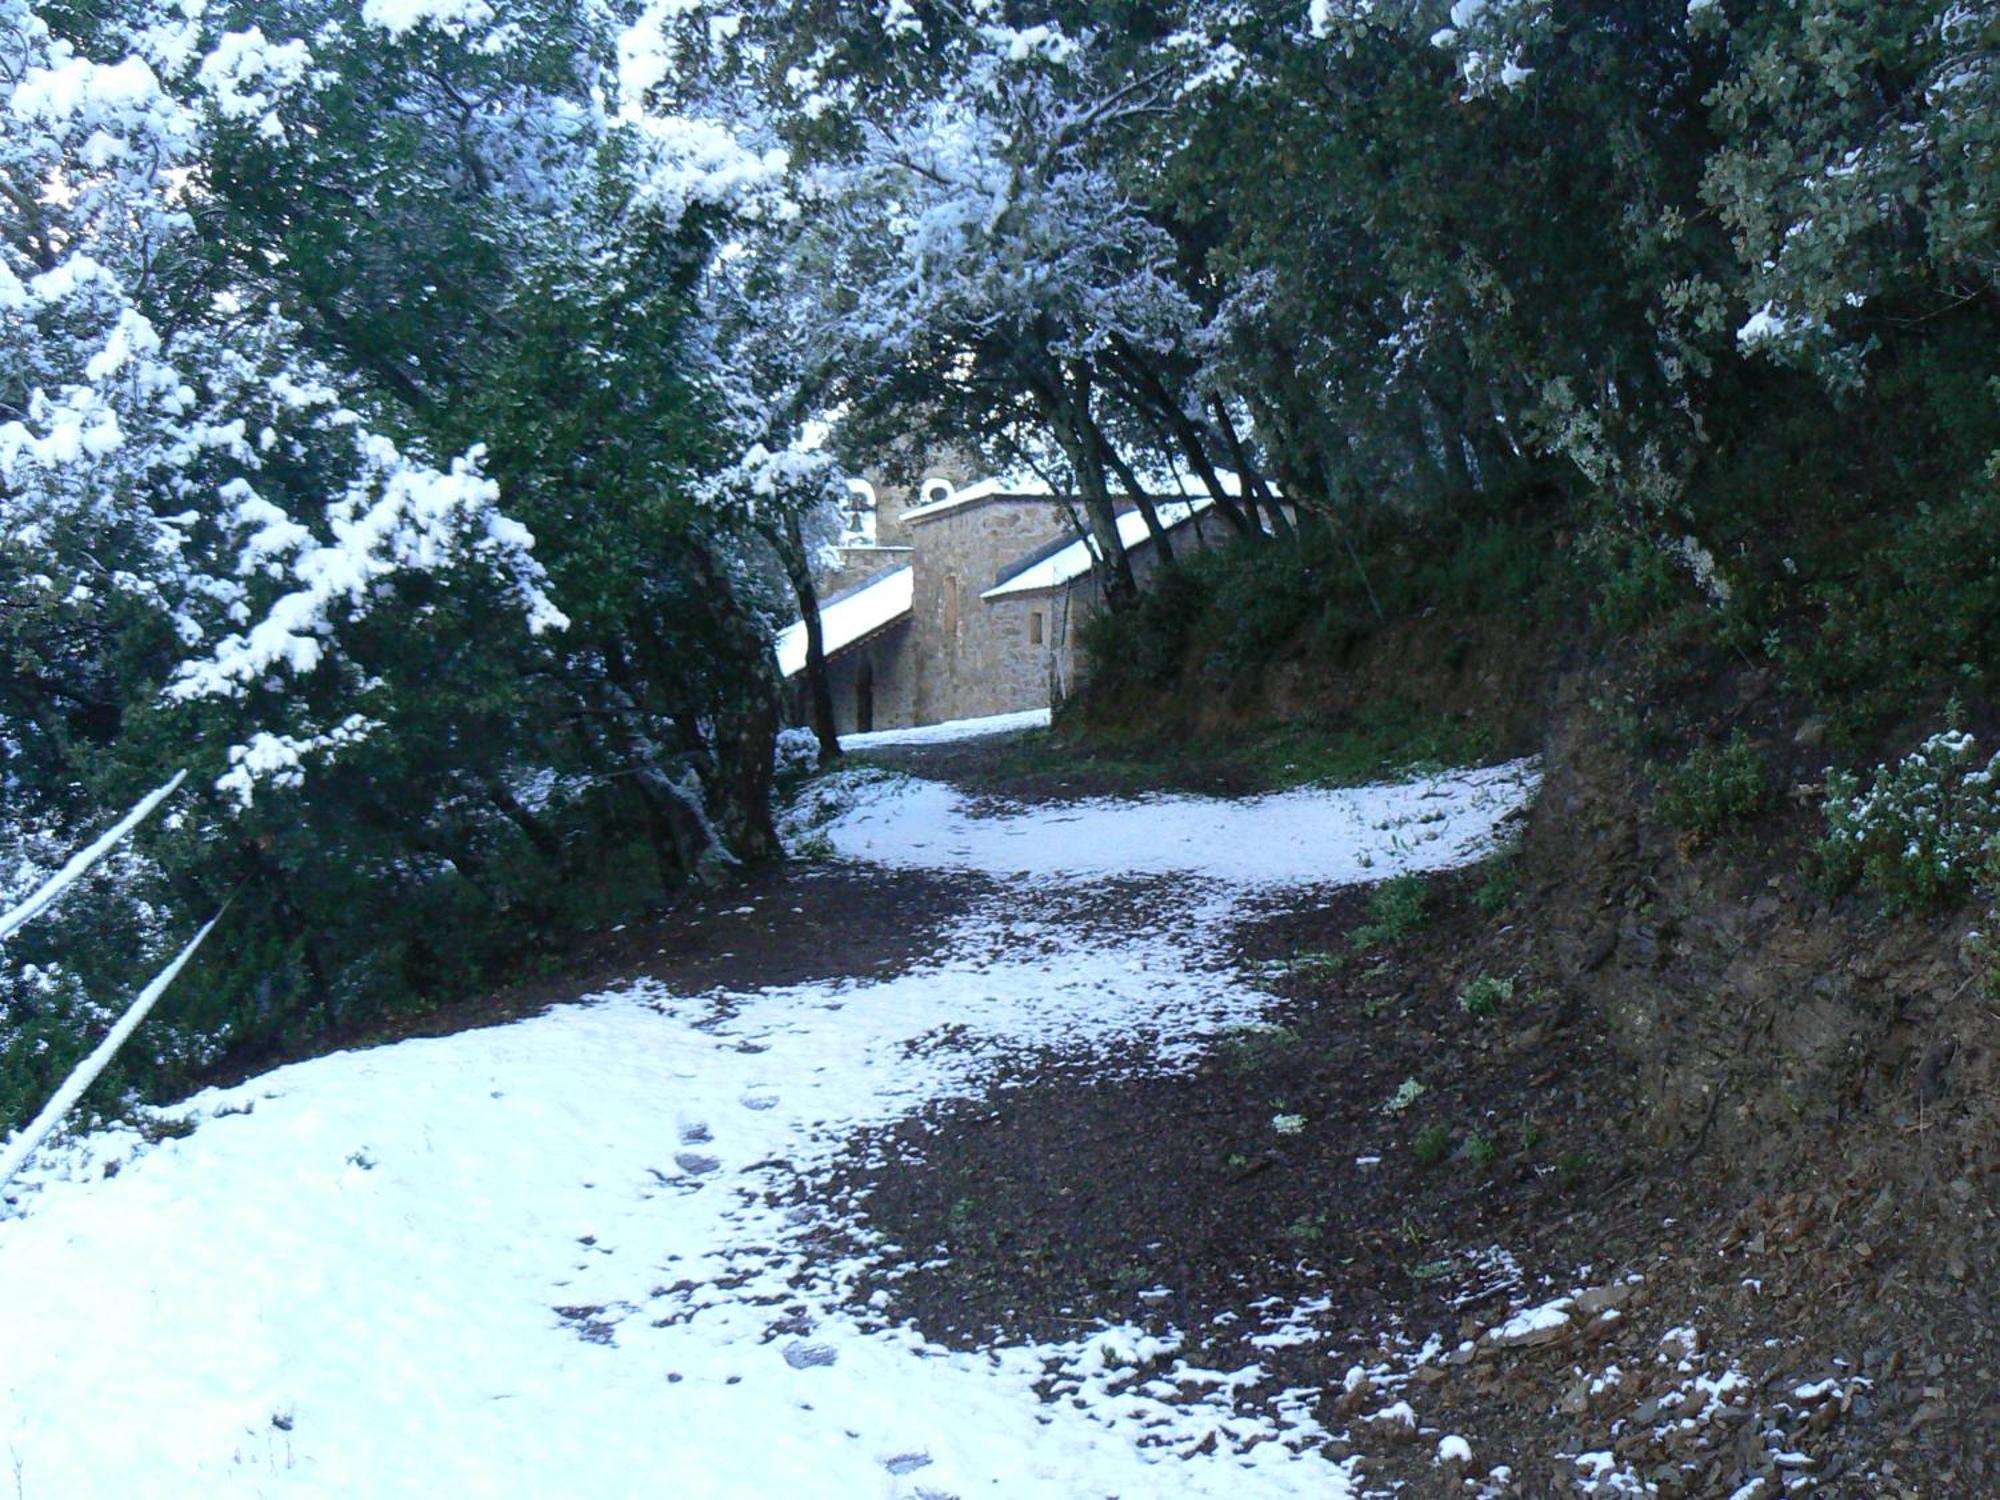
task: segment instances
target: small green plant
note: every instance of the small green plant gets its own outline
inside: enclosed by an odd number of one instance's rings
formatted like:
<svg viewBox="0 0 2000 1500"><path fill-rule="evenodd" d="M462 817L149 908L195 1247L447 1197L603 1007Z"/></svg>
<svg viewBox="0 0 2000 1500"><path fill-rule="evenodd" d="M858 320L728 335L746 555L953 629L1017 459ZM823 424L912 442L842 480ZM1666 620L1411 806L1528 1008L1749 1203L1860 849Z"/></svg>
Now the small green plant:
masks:
<svg viewBox="0 0 2000 1500"><path fill-rule="evenodd" d="M1350 936L1351 945L1358 951L1399 942L1424 924L1429 890L1422 876L1406 875L1385 882L1377 887L1370 897L1371 921L1353 930Z"/></svg>
<svg viewBox="0 0 2000 1500"><path fill-rule="evenodd" d="M1247 1075L1263 1070L1280 1054L1298 1044L1298 1034L1290 1028L1280 1025L1253 1023L1232 1029L1224 1037L1218 1048L1218 1055L1232 1073Z"/></svg>
<svg viewBox="0 0 2000 1500"><path fill-rule="evenodd" d="M1490 863L1485 880L1474 892L1473 901L1480 911L1489 916L1496 916L1512 903L1519 889L1520 877L1517 860L1510 856L1501 856Z"/></svg>
<svg viewBox="0 0 2000 1500"><path fill-rule="evenodd" d="M184 1117L167 1115L151 1111L140 1112L132 1123L140 1135L149 1142L156 1144L166 1139L187 1137L193 1134L197 1127L194 1120ZM249 1113L246 1108L228 1111L232 1113ZM217 1109L216 1118L222 1117L224 1110Z"/></svg>
<svg viewBox="0 0 2000 1500"><path fill-rule="evenodd" d="M1347 963L1347 955L1308 949L1289 958L1270 960L1259 966L1259 977L1269 981L1295 977L1311 978L1328 977L1339 972Z"/></svg>
<svg viewBox="0 0 2000 1500"><path fill-rule="evenodd" d="M1443 1279L1451 1275L1454 1269L1454 1263L1448 1259L1413 1263L1406 1269L1411 1279L1420 1283Z"/></svg>
<svg viewBox="0 0 2000 1500"><path fill-rule="evenodd" d="M1476 1170L1484 1171L1491 1167L1498 1155L1497 1145L1490 1134L1475 1130L1467 1136L1462 1150L1468 1164Z"/></svg>
<svg viewBox="0 0 2000 1500"><path fill-rule="evenodd" d="M1450 1149L1450 1138L1448 1130L1441 1124L1431 1124L1419 1131L1413 1143L1413 1152L1419 1164L1426 1166L1434 1165L1444 1160Z"/></svg>
<svg viewBox="0 0 2000 1500"><path fill-rule="evenodd" d="M976 1217L977 1205L970 1196L959 1196L951 1205L947 1214L947 1227L954 1236L962 1236L973 1228Z"/></svg>
<svg viewBox="0 0 2000 1500"><path fill-rule="evenodd" d="M1285 1231L1287 1238L1301 1244L1316 1244L1322 1239L1329 1216L1325 1211L1310 1215L1303 1215L1288 1225Z"/></svg>
<svg viewBox="0 0 2000 1500"><path fill-rule="evenodd" d="M1513 999L1515 988L1514 981L1510 978L1481 975L1466 986L1459 996L1460 1007L1466 1014L1479 1018L1485 1018L1497 1014L1502 1007Z"/></svg>
<svg viewBox="0 0 2000 1500"><path fill-rule="evenodd" d="M1428 1091L1426 1086L1413 1077L1405 1080L1385 1103L1383 1107L1383 1113L1399 1114L1405 1111Z"/></svg>
<svg viewBox="0 0 2000 1500"><path fill-rule="evenodd" d="M1969 933L1965 941L1965 955L1980 968L1979 986L1983 997L1991 1006L2000 1007L2000 950L1996 950L1995 939L1991 927ZM2000 919L2000 908L1988 912L1988 924Z"/></svg>
<svg viewBox="0 0 2000 1500"><path fill-rule="evenodd" d="M1595 1164L1594 1155L1585 1151L1571 1151L1563 1154L1558 1160L1556 1167L1558 1182L1565 1189L1574 1188L1590 1173Z"/></svg>
<svg viewBox="0 0 2000 1500"><path fill-rule="evenodd" d="M1767 810L1773 803L1773 787L1762 757L1752 741L1739 728L1722 747L1700 745L1681 763L1667 772L1657 802L1663 817L1673 826L1704 837L1712 837Z"/></svg>
<svg viewBox="0 0 2000 1500"><path fill-rule="evenodd" d="M1538 1122L1531 1117L1521 1120L1519 1131L1521 1149L1525 1152L1533 1152L1543 1140L1543 1132Z"/></svg>

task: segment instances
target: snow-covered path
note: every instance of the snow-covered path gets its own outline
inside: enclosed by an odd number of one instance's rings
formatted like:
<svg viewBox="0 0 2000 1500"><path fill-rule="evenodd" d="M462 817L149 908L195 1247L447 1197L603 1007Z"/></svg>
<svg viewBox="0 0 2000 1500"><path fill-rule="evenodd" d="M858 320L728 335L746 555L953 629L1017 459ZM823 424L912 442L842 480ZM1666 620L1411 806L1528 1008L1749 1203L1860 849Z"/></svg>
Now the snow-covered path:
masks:
<svg viewBox="0 0 2000 1500"><path fill-rule="evenodd" d="M980 821L927 782L877 781L823 830L838 851L882 861L1051 876L1122 869L1192 876L1114 944L1090 944L998 895L955 927L940 958L891 980L694 997L642 985L511 1026L318 1059L182 1105L193 1134L148 1148L122 1131L90 1137L30 1177L16 1216L0 1221L0 1478L24 1500L233 1495L835 1497L1339 1496L1345 1472L1316 1455L1311 1427L1278 1432L1234 1410L1229 1385L1177 1366L1170 1347L1119 1329L1060 1346L953 1355L899 1324L893 1303L861 1318L841 1306L855 1266L817 1262L806 1247L823 1218L809 1185L854 1134L944 1098L970 1095L1010 1052L1136 1044L1168 1068L1198 1055L1205 1034L1256 1017L1267 998L1209 962L1202 942L1242 886L1438 867L1470 858L1534 785L1530 770L1513 768L1398 791L1316 792L1236 806L1189 843L1190 806L1086 804ZM1074 1400L1043 1404L1032 1387L1055 1371L1077 1389ZM1163 1404L1164 1381L1187 1387L1187 1403Z"/></svg>

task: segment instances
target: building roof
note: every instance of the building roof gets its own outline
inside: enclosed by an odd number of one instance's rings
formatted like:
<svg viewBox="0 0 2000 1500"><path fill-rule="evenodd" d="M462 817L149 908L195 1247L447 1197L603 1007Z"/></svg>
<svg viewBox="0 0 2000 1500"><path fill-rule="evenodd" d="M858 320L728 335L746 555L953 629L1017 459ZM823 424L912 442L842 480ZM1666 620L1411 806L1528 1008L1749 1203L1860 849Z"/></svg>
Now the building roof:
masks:
<svg viewBox="0 0 2000 1500"><path fill-rule="evenodd" d="M1081 537L1029 565L981 595L984 600L1058 588L1090 571L1096 551L1095 539ZM1213 500L1205 498L1191 501L1172 501L1155 505L1156 515L1164 528L1174 529L1213 507ZM1149 534L1143 514L1135 509L1118 515L1119 537L1129 550L1146 542Z"/></svg>
<svg viewBox="0 0 2000 1500"><path fill-rule="evenodd" d="M926 520L990 498L1050 499L1055 493L1046 482L1037 478L1017 479L988 478L965 486L953 489L938 499L905 509L900 515L903 521Z"/></svg>
<svg viewBox="0 0 2000 1500"><path fill-rule="evenodd" d="M858 643L910 615L913 607L913 566L906 564L821 602L820 611L824 652L829 655ZM802 620L777 632L775 649L781 675L788 678L804 671L807 654L806 629Z"/></svg>
<svg viewBox="0 0 2000 1500"><path fill-rule="evenodd" d="M988 478L951 490L937 499L903 510L900 518L905 521L927 520L988 499L1052 499L1056 493L1047 482L1036 475ZM1146 494L1156 499L1169 496L1194 499L1205 498L1209 491L1196 475L1184 472L1139 476ZM1217 478L1225 494L1239 498L1244 492L1241 479L1233 471L1217 471ZM1113 492L1113 502L1128 501L1130 496L1122 492Z"/></svg>

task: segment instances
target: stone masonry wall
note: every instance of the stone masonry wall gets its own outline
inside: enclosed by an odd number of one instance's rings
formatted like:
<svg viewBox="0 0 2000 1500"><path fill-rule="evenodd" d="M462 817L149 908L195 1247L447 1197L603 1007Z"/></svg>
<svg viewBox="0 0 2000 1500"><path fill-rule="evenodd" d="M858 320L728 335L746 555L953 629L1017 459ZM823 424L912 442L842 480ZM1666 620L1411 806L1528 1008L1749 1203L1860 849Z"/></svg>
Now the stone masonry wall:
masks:
<svg viewBox="0 0 2000 1500"><path fill-rule="evenodd" d="M911 550L906 547L877 545L840 548L840 563L816 582L822 604L852 587L867 582L911 561Z"/></svg>
<svg viewBox="0 0 2000 1500"><path fill-rule="evenodd" d="M990 606L979 596L996 584L1001 568L1065 534L1060 511L1049 499L996 497L911 523L911 541L916 548L911 653L915 661L915 722L924 723L987 715L1040 706L1049 702L1045 653L1027 650L1027 609Z"/></svg>
<svg viewBox="0 0 2000 1500"><path fill-rule="evenodd" d="M861 687L867 683L872 706L870 729L905 727L916 722L914 662L910 623L902 623L863 645L838 654L829 663L829 683L834 706L836 732L842 735L861 732Z"/></svg>
<svg viewBox="0 0 2000 1500"><path fill-rule="evenodd" d="M836 656L831 665L837 729L844 734L858 731L863 683L869 686L872 728L883 729L1039 708L1073 695L1089 668L1077 645L1077 627L1102 605L1094 575L1086 574L1063 587L982 600L1004 569L1068 533L1061 508L1048 498L994 496L938 515L904 522L901 512L923 502L917 494L883 488L880 497L882 531L902 545L851 550L841 570L825 582L826 595L909 560L914 566L912 619L866 644ZM1229 535L1220 518L1208 514L1172 532L1177 555L1219 543ZM1133 550L1133 567L1141 581L1160 564L1150 544Z"/></svg>

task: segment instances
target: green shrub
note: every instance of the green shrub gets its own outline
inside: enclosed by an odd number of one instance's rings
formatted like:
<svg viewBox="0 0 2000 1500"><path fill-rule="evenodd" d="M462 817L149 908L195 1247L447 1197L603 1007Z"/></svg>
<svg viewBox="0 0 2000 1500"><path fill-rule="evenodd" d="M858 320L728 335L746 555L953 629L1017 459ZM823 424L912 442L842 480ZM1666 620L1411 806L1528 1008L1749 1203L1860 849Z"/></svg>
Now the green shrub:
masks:
<svg viewBox="0 0 2000 1500"><path fill-rule="evenodd" d="M1994 474L1955 497L1900 507L1874 500L1866 534L1841 536L1841 551L1811 567L1786 608L1779 652L1787 686L1808 696L1830 723L1836 741L1855 743L1907 719L1913 703L1934 702L1947 685L1989 701L2000 695L2000 678L1991 644L2000 634L2000 574L1992 566L1992 538L2000 521L2000 474ZM1867 567L1853 566L1856 555L1867 556Z"/></svg>
<svg viewBox="0 0 2000 1500"><path fill-rule="evenodd" d="M1489 916L1496 916L1511 904L1519 888L1520 874L1517 861L1510 855L1502 855L1489 863L1485 879L1474 892L1473 901L1480 911Z"/></svg>
<svg viewBox="0 0 2000 1500"><path fill-rule="evenodd" d="M1084 620L1080 632L1086 654L1116 681L1149 686L1168 686L1178 677L1189 650L1211 612L1216 588L1214 554L1204 553L1157 571L1150 577L1135 607L1122 615L1103 611Z"/></svg>
<svg viewBox="0 0 2000 1500"><path fill-rule="evenodd" d="M1714 836L1767 810L1773 803L1773 787L1760 753L1740 728L1723 747L1699 746L1680 764L1667 772L1657 800L1662 816L1675 827L1704 836Z"/></svg>
<svg viewBox="0 0 2000 1500"><path fill-rule="evenodd" d="M1474 1169L1482 1171L1490 1167L1497 1158L1498 1148L1491 1135L1475 1130L1467 1137L1462 1151L1467 1161Z"/></svg>
<svg viewBox="0 0 2000 1500"><path fill-rule="evenodd" d="M1449 1152L1450 1140L1448 1129L1440 1124L1432 1124L1419 1131L1413 1143L1413 1152L1418 1162L1424 1166L1434 1165L1443 1160Z"/></svg>
<svg viewBox="0 0 2000 1500"><path fill-rule="evenodd" d="M1423 876L1406 875L1384 882L1370 896L1371 921L1355 929L1349 937L1354 949L1363 950L1399 942L1424 924L1428 891Z"/></svg>
<svg viewBox="0 0 2000 1500"><path fill-rule="evenodd" d="M1586 548L1595 578L1592 618L1600 628L1621 635L1634 634L1666 614L1693 601L1696 596L1685 563L1646 538L1624 533L1606 533L1594 537Z"/></svg>
<svg viewBox="0 0 2000 1500"><path fill-rule="evenodd" d="M1512 1000L1515 986L1512 979L1482 975L1470 983L1459 995L1460 1008L1471 1016L1482 1018L1497 1014L1501 1007Z"/></svg>
<svg viewBox="0 0 2000 1500"><path fill-rule="evenodd" d="M1255 678L1310 625L1323 632L1329 614L1340 614L1339 592L1331 587L1323 549L1310 541L1295 545L1273 545L1256 548L1254 555L1238 549L1239 565L1219 569L1211 623L1226 626L1210 636L1211 648L1204 667L1209 677L1230 682Z"/></svg>
<svg viewBox="0 0 2000 1500"><path fill-rule="evenodd" d="M1211 681L1232 687L1253 685L1274 662L1301 657L1328 662L1386 623L1444 610L1463 616L1492 616L1540 627L1566 615L1576 594L1567 551L1551 545L1558 519L1554 508L1523 508L1493 499L1494 514L1480 514L1470 496L1455 511L1414 515L1383 506L1343 509L1336 521L1308 522L1294 538L1257 545L1227 545L1193 553L1152 575L1132 608L1095 615L1081 626L1079 637L1092 664L1094 690L1134 686L1168 687L1179 681L1197 642L1202 646L1202 674Z"/></svg>
<svg viewBox="0 0 2000 1500"><path fill-rule="evenodd" d="M1829 774L1823 807L1826 829L1816 851L1823 877L1831 888L1844 889L1858 881L1879 893L1892 909L1931 909L1949 905L1988 881L1992 873L1996 831L2000 831L2000 756L1981 762L1972 735L1953 729L1932 736L1902 760L1876 768L1864 793L1856 776L1838 770Z"/></svg>

